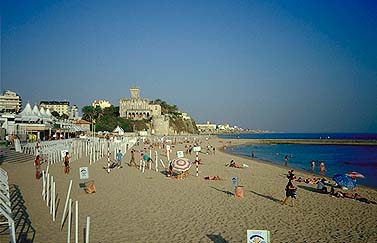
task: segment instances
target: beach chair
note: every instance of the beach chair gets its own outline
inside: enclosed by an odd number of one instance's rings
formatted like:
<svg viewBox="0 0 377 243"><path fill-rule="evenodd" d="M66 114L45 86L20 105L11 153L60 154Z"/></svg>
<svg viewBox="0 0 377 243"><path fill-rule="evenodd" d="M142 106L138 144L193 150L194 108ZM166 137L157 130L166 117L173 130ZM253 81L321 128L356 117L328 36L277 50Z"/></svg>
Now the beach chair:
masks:
<svg viewBox="0 0 377 243"><path fill-rule="evenodd" d="M189 171L187 170L188 171L181 172L175 177L178 179L184 179L188 177L189 175Z"/></svg>

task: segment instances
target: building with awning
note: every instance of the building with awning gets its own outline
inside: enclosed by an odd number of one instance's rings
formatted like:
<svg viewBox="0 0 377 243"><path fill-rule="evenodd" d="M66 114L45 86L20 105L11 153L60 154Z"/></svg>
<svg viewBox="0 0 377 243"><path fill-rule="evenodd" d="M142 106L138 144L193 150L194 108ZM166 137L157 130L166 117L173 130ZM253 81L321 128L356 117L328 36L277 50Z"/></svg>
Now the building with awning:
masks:
<svg viewBox="0 0 377 243"><path fill-rule="evenodd" d="M75 125L80 127L84 130L82 131L89 132L91 129L91 122L81 119L79 121L78 119L75 123Z"/></svg>
<svg viewBox="0 0 377 243"><path fill-rule="evenodd" d="M32 109L30 103L27 103L24 109L20 113L15 116L14 121L13 128L6 131L9 134L15 134L20 137L21 140L31 139L34 134L34 138L44 140L51 136L53 128L54 118L51 114L49 110L45 111L44 109L39 110L39 109L35 104Z"/></svg>

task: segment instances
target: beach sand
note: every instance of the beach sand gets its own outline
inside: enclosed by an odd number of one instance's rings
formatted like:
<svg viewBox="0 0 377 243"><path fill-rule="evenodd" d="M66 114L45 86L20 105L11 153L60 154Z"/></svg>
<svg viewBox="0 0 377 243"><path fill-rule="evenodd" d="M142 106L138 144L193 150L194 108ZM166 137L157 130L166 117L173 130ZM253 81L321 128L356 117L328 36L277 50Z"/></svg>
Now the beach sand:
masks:
<svg viewBox="0 0 377 243"><path fill-rule="evenodd" d="M41 196L41 181L35 180L33 161L29 160L22 163L5 163L0 166L8 172L10 184L18 185L25 201L25 206L30 217L31 223L36 232L34 242L66 242L67 224L60 232L60 226L69 180L73 180L71 195L72 201L79 200L79 216L80 242L83 242L83 231L87 215L91 217L90 242L246 242L246 233L247 229L270 230L272 242L377 242L377 205L367 204L350 199L337 198L314 192L315 185L294 182L298 189L295 207L280 204L285 196L286 175L289 167L285 168L255 160L238 157L222 152L221 147L245 143L248 140L229 140L213 138L201 142L202 149L208 144L216 147L216 155L198 154L203 163L199 168L199 177L195 176L195 166L191 166L189 178L181 180L167 178L161 166L159 172L147 169L143 175L137 168L125 165L130 159L130 153L126 154L123 160L123 168L113 170L108 174L103 168L108 160L104 158L89 167L90 180L94 180L97 192L93 194L86 194L80 186L79 173L79 166L88 166L88 158L71 162L71 174L64 175L62 163L50 166L50 173L55 177L58 205L56 222L53 222L45 202ZM231 180L232 176L237 176L244 191L244 198L235 198ZM377 190L360 186L355 191L377 202ZM241 169L224 167L232 158L239 164L246 164L250 167ZM203 177L218 175L223 180L215 181L205 181ZM184 144L175 144L173 151L184 150ZM313 177L310 173L296 172L296 176ZM161 158L166 162L166 156L162 150L157 150ZM7 242L8 235L0 235L0 242ZM135 155L137 164L141 158L138 151ZM185 156L194 162L195 154ZM143 149L144 145L134 147L138 150Z"/></svg>

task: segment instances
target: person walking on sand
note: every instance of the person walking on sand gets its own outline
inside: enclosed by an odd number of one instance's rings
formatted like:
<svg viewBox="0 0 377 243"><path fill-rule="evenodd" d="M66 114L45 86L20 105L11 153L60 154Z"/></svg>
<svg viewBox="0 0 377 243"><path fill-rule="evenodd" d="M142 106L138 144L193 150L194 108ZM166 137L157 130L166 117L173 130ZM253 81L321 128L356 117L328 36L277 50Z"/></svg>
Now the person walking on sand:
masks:
<svg viewBox="0 0 377 243"><path fill-rule="evenodd" d="M129 166L135 165L133 166L137 167L135 160L134 154L134 150L132 149L130 153L131 153L131 158L129 164Z"/></svg>
<svg viewBox="0 0 377 243"><path fill-rule="evenodd" d="M69 154L67 151L66 154L64 158L64 172L65 174L69 174L70 170L70 163L69 158L70 160Z"/></svg>
<svg viewBox="0 0 377 243"><path fill-rule="evenodd" d="M289 197L291 197L291 206L294 207L294 199L296 199L296 194L297 188L293 185L292 181L293 181L295 176L292 173L289 178L288 184L287 184L285 189L286 193L286 196L282 203L284 205L285 205Z"/></svg>

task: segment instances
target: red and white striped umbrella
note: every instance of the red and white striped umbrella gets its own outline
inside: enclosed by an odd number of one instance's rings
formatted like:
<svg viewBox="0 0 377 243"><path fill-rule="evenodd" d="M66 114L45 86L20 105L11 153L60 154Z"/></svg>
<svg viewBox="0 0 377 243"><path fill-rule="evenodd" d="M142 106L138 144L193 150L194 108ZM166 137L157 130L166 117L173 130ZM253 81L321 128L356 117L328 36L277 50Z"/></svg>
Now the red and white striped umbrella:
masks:
<svg viewBox="0 0 377 243"><path fill-rule="evenodd" d="M192 164L188 159L184 158L177 158L172 161L172 165L173 169L177 171L181 171L183 172L189 170Z"/></svg>
<svg viewBox="0 0 377 243"><path fill-rule="evenodd" d="M365 176L358 172L350 172L346 174L348 176L354 179L357 178L359 178L364 179L365 177Z"/></svg>

